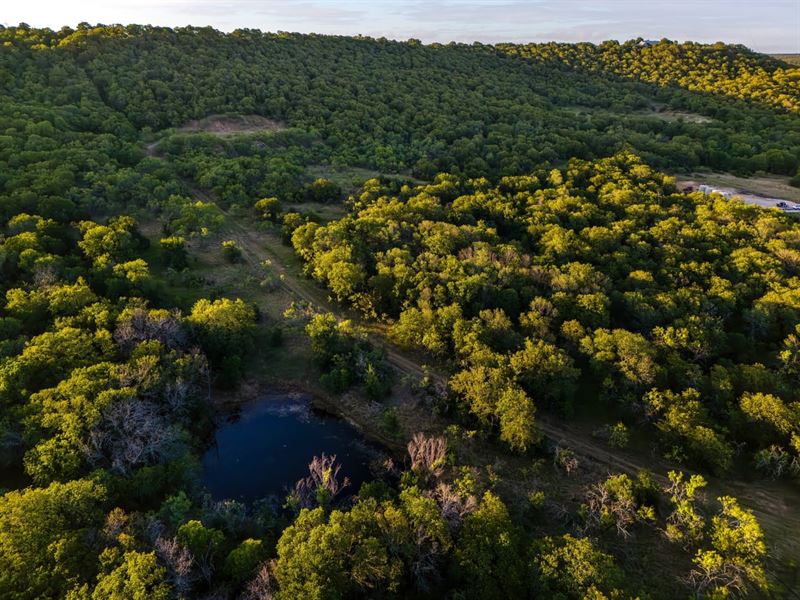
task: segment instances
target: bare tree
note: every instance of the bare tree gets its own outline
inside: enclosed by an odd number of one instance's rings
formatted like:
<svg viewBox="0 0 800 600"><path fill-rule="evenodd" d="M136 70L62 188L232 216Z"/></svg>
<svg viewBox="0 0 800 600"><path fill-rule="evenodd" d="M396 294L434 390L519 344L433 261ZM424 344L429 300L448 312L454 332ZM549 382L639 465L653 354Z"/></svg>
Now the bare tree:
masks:
<svg viewBox="0 0 800 600"><path fill-rule="evenodd" d="M380 465L388 476L399 477L402 471L395 465L394 461L391 457L387 457Z"/></svg>
<svg viewBox="0 0 800 600"><path fill-rule="evenodd" d="M573 515L568 508L562 503L547 499L545 502L545 510L552 520L567 524L572 520Z"/></svg>
<svg viewBox="0 0 800 600"><path fill-rule="evenodd" d="M120 386L135 388L139 397L163 406L163 410L169 413L171 418L186 416L196 399L210 400L208 390L203 390L209 377L208 363L204 355L194 350L182 355L180 363L160 360L152 356L148 356L119 365L117 373Z"/></svg>
<svg viewBox="0 0 800 600"><path fill-rule="evenodd" d="M157 556L166 567L169 581L177 593L183 596L188 593L191 589L196 577L192 571L194 559L190 551L179 543L176 537L170 538L158 537L153 545Z"/></svg>
<svg viewBox="0 0 800 600"><path fill-rule="evenodd" d="M626 538L631 535L630 528L636 521L636 508L635 501L631 495L620 493L615 493L606 482L600 482L590 486L586 493L585 498L587 510L587 527L597 526L602 527L614 524L619 534Z"/></svg>
<svg viewBox="0 0 800 600"><path fill-rule="evenodd" d="M757 469L763 472L773 479L778 479L787 475L796 476L800 475L800 457L792 455L780 446L774 444L755 453L755 464Z"/></svg>
<svg viewBox="0 0 800 600"><path fill-rule="evenodd" d="M247 585L244 592L239 600L272 600L274 597L274 584L272 578L272 566L269 562L265 562L259 569L255 576Z"/></svg>
<svg viewBox="0 0 800 600"><path fill-rule="evenodd" d="M465 497L456 492L449 484L441 483L435 489L434 496L440 508L442 516L448 524L450 530L455 530L460 527L465 517L477 509L478 503L475 497L471 495Z"/></svg>
<svg viewBox="0 0 800 600"><path fill-rule="evenodd" d="M154 545L156 541L159 537L162 537L166 529L166 524L158 518L154 516L150 516L145 519L143 529L145 534L150 543Z"/></svg>
<svg viewBox="0 0 800 600"><path fill-rule="evenodd" d="M416 588L423 593L430 591L432 583L441 576L441 562L446 550L437 538L433 537L425 526L419 525L413 533L413 541L415 549L410 562L410 569Z"/></svg>
<svg viewBox="0 0 800 600"><path fill-rule="evenodd" d="M58 276L55 269L52 265L46 263L42 265L37 265L34 267L33 282L34 289L39 290L45 290L53 286L55 286L58 281Z"/></svg>
<svg viewBox="0 0 800 600"><path fill-rule="evenodd" d="M312 508L318 505L321 496L332 502L341 492L345 488L351 484L347 477L340 481L339 476L341 465L336 462L336 455L327 456L324 452L321 457L315 456L309 464L309 475L296 483L294 491L301 507L306 508Z"/></svg>
<svg viewBox="0 0 800 600"><path fill-rule="evenodd" d="M202 577L206 584L211 584L214 571L214 562L215 544L208 544L200 554L194 554L180 543L176 537L168 538L164 536L166 526L159 518L151 517L145 527L146 535L156 552L157 557L164 563L171 577L177 580L176 586L191 586Z"/></svg>
<svg viewBox="0 0 800 600"><path fill-rule="evenodd" d="M108 462L112 471L124 475L137 466L159 462L173 453L178 443L179 435L175 427L168 424L153 404L133 396L111 403L103 412L100 422L92 429L84 449L90 464L97 465Z"/></svg>
<svg viewBox="0 0 800 600"><path fill-rule="evenodd" d="M184 347L188 340L188 336L180 318L180 314L177 310L166 314L162 311L149 311L144 308L137 308L132 310L127 318L119 322L114 334L114 339L124 352L130 352L138 343L148 340L157 340L168 348L173 349Z"/></svg>
<svg viewBox="0 0 800 600"><path fill-rule="evenodd" d="M128 516L123 509L116 507L107 515L105 524L103 530L103 534L110 540L117 540L118 536L123 532L128 525L130 520Z"/></svg>
<svg viewBox="0 0 800 600"><path fill-rule="evenodd" d="M418 397L420 401L428 405L434 405L446 399L449 393L449 388L446 382L429 372L426 366L423 375L417 379L412 376L408 376L412 392Z"/></svg>
<svg viewBox="0 0 800 600"><path fill-rule="evenodd" d="M579 466L579 461L575 454L571 449L558 446L556 446L554 452L554 466L563 470L568 476L576 472Z"/></svg>
<svg viewBox="0 0 800 600"><path fill-rule="evenodd" d="M695 591L697 597L708 597L710 592L719 589L725 589L726 597L737 598L745 597L748 589L746 569L742 566L728 561L709 561L709 564L695 564L695 568L691 570L684 581Z"/></svg>
<svg viewBox="0 0 800 600"><path fill-rule="evenodd" d="M191 383L179 376L164 386L163 397L166 407L171 414L176 415L180 415L186 411L188 407L188 399L193 387Z"/></svg>
<svg viewBox="0 0 800 600"><path fill-rule="evenodd" d="M438 478L443 474L447 449L447 440L443 437L428 437L424 433L418 432L413 435L412 440L408 443L407 447L411 462L412 469L423 474L434 478Z"/></svg>

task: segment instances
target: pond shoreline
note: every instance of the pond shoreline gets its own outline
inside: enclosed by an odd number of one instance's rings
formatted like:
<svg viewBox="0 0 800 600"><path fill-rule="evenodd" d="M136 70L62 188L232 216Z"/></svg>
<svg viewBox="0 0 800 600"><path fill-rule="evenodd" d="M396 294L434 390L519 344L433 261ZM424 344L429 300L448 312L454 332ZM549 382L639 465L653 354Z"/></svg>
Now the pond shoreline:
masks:
<svg viewBox="0 0 800 600"><path fill-rule="evenodd" d="M301 393L310 397L311 405L313 409L346 422L359 432L366 441L381 446L391 458L404 460L406 456L406 443L384 433L366 419L358 419L343 406L344 395L338 398L333 396L317 385L293 379L273 378L256 379L250 378L242 382L237 390L215 390L211 402L217 414L237 409L267 394L274 393Z"/></svg>
<svg viewBox="0 0 800 600"><path fill-rule="evenodd" d="M315 456L335 456L342 469L342 476L350 480L354 494L361 484L379 477L391 453L381 444L368 437L349 419L342 418L317 396L291 383L280 385L254 385L250 383L238 394L222 394L213 405L216 409L215 428L201 459L203 483L215 499L229 498L249 502L268 497L283 497L299 479L308 475L308 462Z"/></svg>

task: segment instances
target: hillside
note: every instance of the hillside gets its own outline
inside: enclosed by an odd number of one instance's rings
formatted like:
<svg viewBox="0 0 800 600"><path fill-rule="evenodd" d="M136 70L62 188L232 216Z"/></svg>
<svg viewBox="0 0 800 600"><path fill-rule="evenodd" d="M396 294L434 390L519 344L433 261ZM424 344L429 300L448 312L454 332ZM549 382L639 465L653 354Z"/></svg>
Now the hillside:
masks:
<svg viewBox="0 0 800 600"><path fill-rule="evenodd" d="M689 45L673 63L677 66L654 78L653 65L662 65L659 46L642 50L632 44L621 48L593 47L588 59L553 58L562 50L576 57L585 56L587 45L553 47L430 45L379 40L239 31L227 36L209 29L177 29L131 26L58 32L5 30L4 72L11 96L23 104L36 97L53 106L68 105L80 98L99 101L137 129L161 130L221 112L256 113L318 135L326 161L374 167L383 171L411 171L416 177L429 178L437 172L462 172L469 176L517 174L545 161L607 156L629 145L658 168L690 170L699 166L748 173L758 170L791 175L797 170L798 127L796 114L781 114L764 107L797 96L797 74L774 67L779 63L735 49L716 49ZM601 50L630 58L624 69L642 71L641 79L653 79L655 83L632 82L606 76L592 62ZM714 73L716 69L739 69L705 87L693 85L696 72ZM659 119L658 111L688 111L709 117L707 122ZM690 80L674 81L698 88L695 92L661 84L677 78L678 65L685 65ZM707 93L728 86L742 87L745 102ZM536 60L519 60L508 54L533 54ZM47 99L48 85L57 85L59 93ZM740 86L744 77L755 82L749 87Z"/></svg>
<svg viewBox="0 0 800 600"><path fill-rule="evenodd" d="M796 68L772 57L751 51L745 47L721 44L706 45L688 42L682 44L664 40L658 42L630 41L623 44L607 42L600 45L588 44L534 44L525 46L499 45L506 53L525 57L535 62L561 64L570 68L606 73L659 85L678 87L688 90L738 98L750 103L764 104L796 113L800 110L800 74Z"/></svg>
<svg viewBox="0 0 800 600"><path fill-rule="evenodd" d="M740 46L658 43L443 45L369 38L144 26L80 26L74 29L0 28L0 598L32 598L553 598L797 597L800 511L800 223L792 214L676 187L675 172L745 182L755 173L775 187L800 177L800 70ZM207 456L223 457L219 432L256 414L266 398L296 398L299 392L313 398L315 432L303 448L321 448L294 480L285 480L297 440L312 415L274 406L273 428L239 436L245 454L225 463L241 477L286 492L247 499L210 494ZM324 423L334 418L349 422L341 429L373 463L359 465L360 489L349 486L346 451L331 457ZM253 440L269 435L282 451L261 457Z"/></svg>

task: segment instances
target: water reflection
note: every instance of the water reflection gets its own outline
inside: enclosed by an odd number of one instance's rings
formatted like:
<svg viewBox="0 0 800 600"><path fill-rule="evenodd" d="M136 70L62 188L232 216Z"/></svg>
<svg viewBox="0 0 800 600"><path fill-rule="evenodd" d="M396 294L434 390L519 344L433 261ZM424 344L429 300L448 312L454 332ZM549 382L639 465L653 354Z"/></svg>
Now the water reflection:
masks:
<svg viewBox="0 0 800 600"><path fill-rule="evenodd" d="M214 443L202 457L203 481L214 499L231 498L244 501L251 501L271 495L283 497L294 482L308 474L307 466L313 455L336 454L342 466L341 474L351 480L350 493L355 493L362 482L371 479L370 463L380 458L380 452L374 447L366 444L356 429L342 420L313 411L309 396L299 394L274 393L247 404L217 429Z"/></svg>

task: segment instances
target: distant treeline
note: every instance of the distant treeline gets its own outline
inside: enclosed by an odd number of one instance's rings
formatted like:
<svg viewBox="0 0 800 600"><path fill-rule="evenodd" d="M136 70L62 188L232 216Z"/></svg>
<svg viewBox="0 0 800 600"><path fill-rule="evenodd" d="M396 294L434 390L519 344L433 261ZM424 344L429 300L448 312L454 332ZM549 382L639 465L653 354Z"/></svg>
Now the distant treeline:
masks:
<svg viewBox="0 0 800 600"><path fill-rule="evenodd" d="M258 113L317 137L321 147L314 159L411 174L429 180L438 172L496 177L526 173L542 162L607 156L629 146L658 169L692 169L703 166L746 174L756 171L793 175L797 171L800 148L797 71L773 59L738 46L661 43L642 48L635 43L512 45L422 44L411 39L407 42L238 30L227 35L209 28L165 28L146 26L81 27L56 31L20 27L1 30L0 79L8 95L0 113L0 129L17 129L16 117L34 120L40 129L24 150L35 152L61 129L112 133L126 140L136 135L135 130L159 130L219 112ZM662 118L658 110L689 111L709 117L708 123ZM81 115L88 105L98 108Z"/></svg>

